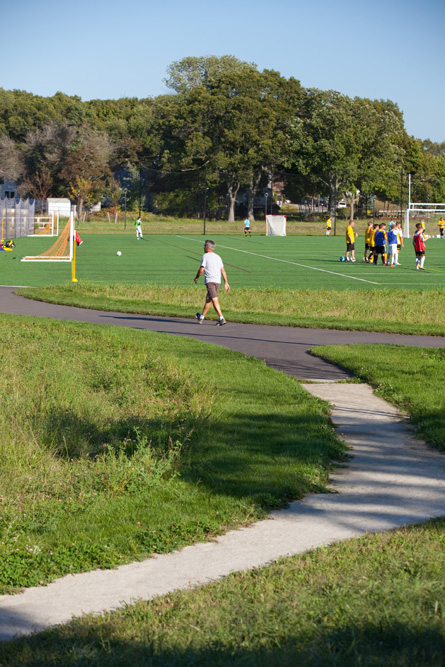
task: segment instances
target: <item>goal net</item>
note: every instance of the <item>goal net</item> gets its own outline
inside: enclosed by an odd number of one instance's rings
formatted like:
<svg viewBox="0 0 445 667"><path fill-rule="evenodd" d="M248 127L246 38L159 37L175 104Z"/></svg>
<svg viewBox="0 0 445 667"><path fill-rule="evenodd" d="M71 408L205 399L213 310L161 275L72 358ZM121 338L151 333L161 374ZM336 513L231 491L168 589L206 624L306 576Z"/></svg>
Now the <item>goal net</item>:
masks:
<svg viewBox="0 0 445 667"><path fill-rule="evenodd" d="M60 236L50 248L39 255L33 256L26 256L20 261L32 261L36 262L41 261L66 261L71 262L73 258L74 226L74 215L72 214Z"/></svg>
<svg viewBox="0 0 445 667"><path fill-rule="evenodd" d="M426 203L410 203L408 207L405 211L403 230L403 236L408 239L413 231L413 227L418 222L423 222L428 233L432 236L440 236L439 231L440 229L438 224L440 220L445 220L445 203L434 203L428 202Z"/></svg>
<svg viewBox="0 0 445 667"><path fill-rule="evenodd" d="M287 215L266 215L266 236L286 236L286 225Z"/></svg>
<svg viewBox="0 0 445 667"><path fill-rule="evenodd" d="M27 235L29 236L47 236L51 237L59 235L59 217L58 213L54 213L49 216L34 216L34 228L32 232Z"/></svg>

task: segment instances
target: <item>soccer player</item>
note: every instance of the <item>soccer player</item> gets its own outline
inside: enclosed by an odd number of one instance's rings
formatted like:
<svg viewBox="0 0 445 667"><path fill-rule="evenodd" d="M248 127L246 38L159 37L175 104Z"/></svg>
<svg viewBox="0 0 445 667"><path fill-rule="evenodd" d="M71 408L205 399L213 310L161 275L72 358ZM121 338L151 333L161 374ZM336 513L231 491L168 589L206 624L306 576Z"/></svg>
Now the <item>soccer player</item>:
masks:
<svg viewBox="0 0 445 667"><path fill-rule="evenodd" d="M373 223L369 220L365 234L365 249L364 251L363 262L368 262L369 260L368 255L371 256L373 244Z"/></svg>
<svg viewBox="0 0 445 667"><path fill-rule="evenodd" d="M403 240L402 223L399 221L396 225L395 232L396 230L397 238L397 250L396 265L400 265L399 261L398 261L401 248L402 247L404 246Z"/></svg>
<svg viewBox="0 0 445 667"><path fill-rule="evenodd" d="M440 233L440 237L443 237L444 235L445 225L445 221L443 217L441 217L437 224L438 224Z"/></svg>
<svg viewBox="0 0 445 667"><path fill-rule="evenodd" d="M222 276L224 280L224 285L226 292L229 292L230 288L221 257L214 252L216 245L214 241L210 240L206 240L204 246L204 255L202 256L201 265L194 280L195 285L203 272L205 275L205 284L207 288L207 292L206 299L202 313L196 313L195 317L201 325L211 305L212 304L219 317L218 326L226 325L226 321L223 316L219 303L218 294Z"/></svg>
<svg viewBox="0 0 445 667"><path fill-rule="evenodd" d="M374 242L374 264L377 265L378 261L378 255L380 254L382 258L382 264L385 265L387 264L386 249L386 245L387 235L385 229L387 223L380 223L375 233Z"/></svg>
<svg viewBox="0 0 445 667"><path fill-rule="evenodd" d="M416 231L413 236L413 244L416 256L416 270L424 270L425 254L425 241L430 237L424 233L424 229L421 222L416 224Z"/></svg>
<svg viewBox="0 0 445 667"><path fill-rule="evenodd" d="M134 222L136 229L136 236L137 240L144 240L142 234L141 220L141 216L139 216L135 223Z"/></svg>
<svg viewBox="0 0 445 667"><path fill-rule="evenodd" d="M250 222L248 218L247 217L244 221L244 234L246 237L249 233L249 236L251 236Z"/></svg>
<svg viewBox="0 0 445 667"><path fill-rule="evenodd" d="M391 221L389 230L387 234L388 250L388 264L393 268L397 263L397 246L398 238L396 230L396 223Z"/></svg>
<svg viewBox="0 0 445 667"><path fill-rule="evenodd" d="M332 225L331 218L329 217L326 223L326 236L329 236L331 231Z"/></svg>
<svg viewBox="0 0 445 667"><path fill-rule="evenodd" d="M346 232L346 247L345 260L347 261L356 262L355 255L355 237L359 235L354 233L354 220L350 220ZM349 253L351 253L351 259L349 259Z"/></svg>

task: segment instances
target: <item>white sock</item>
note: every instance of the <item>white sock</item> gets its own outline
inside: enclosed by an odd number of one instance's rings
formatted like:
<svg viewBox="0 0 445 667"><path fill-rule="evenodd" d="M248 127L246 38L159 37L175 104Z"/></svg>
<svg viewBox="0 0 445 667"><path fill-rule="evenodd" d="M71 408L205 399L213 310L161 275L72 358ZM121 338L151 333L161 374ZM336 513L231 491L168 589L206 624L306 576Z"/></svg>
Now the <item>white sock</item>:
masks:
<svg viewBox="0 0 445 667"><path fill-rule="evenodd" d="M423 268L425 260L425 256L422 256L420 261L420 265L422 269Z"/></svg>

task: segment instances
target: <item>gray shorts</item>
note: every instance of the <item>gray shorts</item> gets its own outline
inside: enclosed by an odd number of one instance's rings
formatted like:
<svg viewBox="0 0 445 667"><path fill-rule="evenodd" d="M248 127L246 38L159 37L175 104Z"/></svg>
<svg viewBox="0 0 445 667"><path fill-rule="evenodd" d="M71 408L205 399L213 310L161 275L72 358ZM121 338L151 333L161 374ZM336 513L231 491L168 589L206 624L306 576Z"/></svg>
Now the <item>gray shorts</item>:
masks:
<svg viewBox="0 0 445 667"><path fill-rule="evenodd" d="M206 285L207 289L207 293L208 297L212 300L218 296L218 292L220 285L220 283L207 283Z"/></svg>

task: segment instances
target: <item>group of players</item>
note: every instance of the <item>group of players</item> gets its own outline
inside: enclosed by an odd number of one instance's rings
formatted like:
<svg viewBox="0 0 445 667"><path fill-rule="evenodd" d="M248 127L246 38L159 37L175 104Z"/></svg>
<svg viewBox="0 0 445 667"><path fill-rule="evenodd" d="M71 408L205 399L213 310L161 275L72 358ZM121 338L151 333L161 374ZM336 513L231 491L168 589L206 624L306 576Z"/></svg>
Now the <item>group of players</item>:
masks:
<svg viewBox="0 0 445 667"><path fill-rule="evenodd" d="M401 222L390 222L388 231L385 223L374 223L370 221L365 232L365 246L363 262L377 265L380 256L382 265L391 267L400 266L399 253L404 244ZM423 220L415 225L416 230L413 236L413 245L415 253L415 262L416 270L424 270L425 254L425 241L431 237L425 233L425 226ZM357 235L354 229L354 221L350 220L346 233L346 250L345 257L339 258L343 261L355 262L355 239ZM438 224L441 238L444 236L445 222L442 217ZM326 232L328 236L331 228L328 220Z"/></svg>

